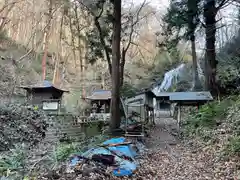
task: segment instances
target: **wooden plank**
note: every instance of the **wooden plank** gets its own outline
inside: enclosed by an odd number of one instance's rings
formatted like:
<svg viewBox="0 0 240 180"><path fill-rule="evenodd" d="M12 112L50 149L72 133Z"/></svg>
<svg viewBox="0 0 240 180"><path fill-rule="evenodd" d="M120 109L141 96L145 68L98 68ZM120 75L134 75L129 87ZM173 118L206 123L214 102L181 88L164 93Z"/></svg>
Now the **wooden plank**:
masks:
<svg viewBox="0 0 240 180"><path fill-rule="evenodd" d="M48 136L55 136L63 134L67 133L65 134L76 135L81 135L85 133L82 132L62 132L58 134L53 133L49 133L45 135Z"/></svg>
<svg viewBox="0 0 240 180"><path fill-rule="evenodd" d="M144 137L144 134L135 135L129 134L125 134L125 136L130 137Z"/></svg>

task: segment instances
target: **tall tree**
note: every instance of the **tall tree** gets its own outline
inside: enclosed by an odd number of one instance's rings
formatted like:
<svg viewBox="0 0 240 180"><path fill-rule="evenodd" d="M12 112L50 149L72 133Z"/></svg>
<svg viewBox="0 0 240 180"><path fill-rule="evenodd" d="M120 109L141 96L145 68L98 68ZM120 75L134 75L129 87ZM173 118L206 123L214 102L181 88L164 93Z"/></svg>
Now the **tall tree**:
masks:
<svg viewBox="0 0 240 180"><path fill-rule="evenodd" d="M124 71L124 67L126 60L126 54L132 42L132 38L136 24L140 21L139 15L146 2L145 0L137 10L136 13L122 14L121 5L121 0L98 0L98 1L89 5L86 1L84 5L84 3L80 1L79 2L86 7L87 11L92 15L93 19L93 23L94 27L92 29L88 34L89 46L89 57L90 63L94 63L98 59L106 59L107 61L109 73L111 75L112 85L111 112L111 129L112 131L116 129L120 126L120 111L119 107L120 103L120 89L123 83ZM125 21L121 22L123 18Z"/></svg>
<svg viewBox="0 0 240 180"><path fill-rule="evenodd" d="M171 3L170 7L165 17L164 16L164 21L168 23L167 32L167 33L171 33L167 35L169 36L173 36L173 38L167 43L168 47L170 43L170 48L172 48L172 46L176 46L181 39L188 40L190 40L191 44L192 59L193 69L193 83L192 90L193 90L197 91L202 89L202 86L199 78L197 62L197 58L195 40L195 33L196 29L199 24L199 6L200 0L181 0L183 1L172 0ZM185 31L182 34L181 31Z"/></svg>
<svg viewBox="0 0 240 180"><path fill-rule="evenodd" d="M198 25L202 25L205 29L205 43L206 41L205 50L205 86L206 90L210 90L215 96L218 92L218 86L216 80L216 74L217 64L215 48L216 34L216 29L217 23L216 16L219 10L226 6L230 0L182 0L178 1L176 0L172 0L171 5L167 14L165 20L169 25L168 30L172 31L173 26L177 32L176 38L173 39L174 43L178 43L179 40L186 36L186 34L179 36L179 33L184 29L191 41L192 47L193 68L195 69L194 77L194 81L197 82L197 74L196 51L194 51L195 47L195 37L194 32ZM200 23L200 17L203 16L206 23ZM194 88L198 90L197 84L199 83L195 83ZM205 6L201 6L202 3Z"/></svg>
<svg viewBox="0 0 240 180"><path fill-rule="evenodd" d="M205 86L207 90L211 90L211 92L215 95L219 94L218 86L216 80L216 74L217 66L218 62L216 58L216 49L215 45L216 39L216 26L217 22L216 20L216 16L219 10L225 6L229 1L230 0L204 0L204 14L203 12L205 23L204 25L205 29L205 38L206 42L205 49Z"/></svg>
<svg viewBox="0 0 240 180"><path fill-rule="evenodd" d="M88 58L91 63L95 63L97 59L103 59L107 61L109 73L112 74L112 64L111 60L112 56L111 51L112 53L112 38L113 28L111 25L114 19L113 15L113 11L112 7L107 0L102 1L98 0L97 2L91 4L91 6L81 3L88 8L87 9L93 17L94 28L86 34L89 42L89 48L90 52L88 54ZM146 0L140 5L132 12L123 12L121 15L122 19L121 36L121 50L120 73L120 86L122 86L124 77L124 70L126 59L126 55L129 48L132 43L133 45L133 38L135 31L136 25L148 15L140 15L146 4L147 6Z"/></svg>
<svg viewBox="0 0 240 180"><path fill-rule="evenodd" d="M111 106L111 129L114 133L115 128L116 130L120 125L120 111L119 107L120 103L120 73L119 69L120 65L120 61L121 57L120 56L121 52L120 48L121 36L121 0L114 0L112 1L113 5L113 25L112 44L112 87Z"/></svg>
<svg viewBox="0 0 240 180"><path fill-rule="evenodd" d="M44 31L43 44L43 51L44 51L42 59L42 80L45 80L46 76L46 62L48 50L48 45L50 34L51 23L53 18L53 0L49 0L48 2L47 0L48 6L48 12L46 12L46 27Z"/></svg>
<svg viewBox="0 0 240 180"><path fill-rule="evenodd" d="M188 25L188 35L189 39L191 42L192 60L193 64L193 85L192 90L198 91L203 89L199 78L198 67L196 50L195 39L195 31L199 22L199 1L201 0L188 0L187 3L187 7Z"/></svg>

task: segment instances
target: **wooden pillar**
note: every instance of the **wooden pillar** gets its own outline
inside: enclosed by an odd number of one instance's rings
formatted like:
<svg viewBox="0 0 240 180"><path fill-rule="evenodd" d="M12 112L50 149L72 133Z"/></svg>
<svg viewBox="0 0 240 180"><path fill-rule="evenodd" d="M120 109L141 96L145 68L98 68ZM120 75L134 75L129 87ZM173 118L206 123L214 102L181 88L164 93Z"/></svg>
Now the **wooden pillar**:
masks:
<svg viewBox="0 0 240 180"><path fill-rule="evenodd" d="M170 117L172 117L172 104L169 102L170 105L169 110Z"/></svg>
<svg viewBox="0 0 240 180"><path fill-rule="evenodd" d="M181 115L181 105L179 102L178 107L177 120L177 125L180 130Z"/></svg>
<svg viewBox="0 0 240 180"><path fill-rule="evenodd" d="M147 115L146 117L147 111L146 106L145 104L143 109L144 109L143 115L144 113L144 121L148 120L147 119ZM141 115L141 110L140 113ZM141 107L141 109L142 109L142 108Z"/></svg>
<svg viewBox="0 0 240 180"><path fill-rule="evenodd" d="M158 112L159 112L158 116L160 119L161 106L161 99L159 102L159 107Z"/></svg>
<svg viewBox="0 0 240 180"><path fill-rule="evenodd" d="M126 117L125 122L125 135L129 134L128 133L127 129L129 116L128 111L128 109L129 105L124 106L127 108L124 108L125 113Z"/></svg>
<svg viewBox="0 0 240 180"><path fill-rule="evenodd" d="M61 110L61 100L59 100L58 103L58 107L57 114L59 114Z"/></svg>
<svg viewBox="0 0 240 180"><path fill-rule="evenodd" d="M156 125L155 122L155 117L154 108L152 111L152 125L155 126Z"/></svg>

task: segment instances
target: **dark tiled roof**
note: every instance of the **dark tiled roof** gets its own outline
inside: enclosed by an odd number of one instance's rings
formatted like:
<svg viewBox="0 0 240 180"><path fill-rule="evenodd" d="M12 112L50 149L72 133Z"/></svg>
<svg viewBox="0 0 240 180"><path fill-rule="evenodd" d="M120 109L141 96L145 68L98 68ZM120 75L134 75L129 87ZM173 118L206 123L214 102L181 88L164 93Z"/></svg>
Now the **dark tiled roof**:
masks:
<svg viewBox="0 0 240 180"><path fill-rule="evenodd" d="M96 90L94 91L93 91L92 95L87 97L86 98L86 99L93 100L107 100L111 99L111 91L109 90Z"/></svg>
<svg viewBox="0 0 240 180"><path fill-rule="evenodd" d="M156 97L164 97L169 96L169 100L176 101L206 101L213 100L213 98L210 92L208 91L203 91L201 92L161 92L155 93Z"/></svg>
<svg viewBox="0 0 240 180"><path fill-rule="evenodd" d="M204 92L180 92L176 93L171 96L170 95L170 100L183 100L181 101L188 100L205 100L203 101L213 100L213 98L210 92L206 91L202 91Z"/></svg>
<svg viewBox="0 0 240 180"><path fill-rule="evenodd" d="M27 90L28 89L39 89L50 88L54 88L61 91L65 92L69 92L66 90L61 89L50 82L50 81L45 80L43 81L33 85L27 86L21 86L19 87Z"/></svg>

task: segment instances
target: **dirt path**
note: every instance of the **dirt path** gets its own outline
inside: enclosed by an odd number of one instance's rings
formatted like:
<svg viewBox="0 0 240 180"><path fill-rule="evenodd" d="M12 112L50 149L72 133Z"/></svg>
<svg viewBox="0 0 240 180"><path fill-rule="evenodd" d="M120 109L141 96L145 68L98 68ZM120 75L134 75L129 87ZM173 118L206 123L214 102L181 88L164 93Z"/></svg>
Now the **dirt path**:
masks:
<svg viewBox="0 0 240 180"><path fill-rule="evenodd" d="M173 119L167 118L161 118L157 120L157 124L155 128L151 131L151 137L148 143L149 150L149 154L143 159L141 163L142 165L139 169L139 171L135 179L164 180L209 180L207 179L216 180L237 180L237 164L232 160L221 160L215 156L214 151L209 147L204 148L206 149L197 148L193 142L184 143L179 141L171 134L172 130L176 128L176 124Z"/></svg>

